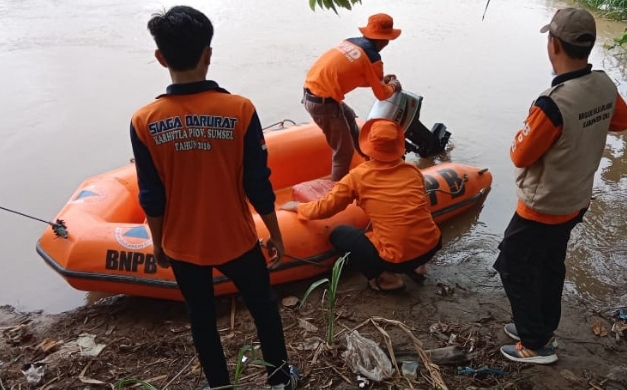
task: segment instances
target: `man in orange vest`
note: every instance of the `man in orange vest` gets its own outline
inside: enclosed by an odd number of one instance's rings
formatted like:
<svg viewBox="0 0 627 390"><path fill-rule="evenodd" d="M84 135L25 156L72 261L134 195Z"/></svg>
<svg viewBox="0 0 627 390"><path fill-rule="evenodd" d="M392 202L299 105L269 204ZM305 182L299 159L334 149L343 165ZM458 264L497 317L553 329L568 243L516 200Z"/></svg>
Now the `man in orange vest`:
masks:
<svg viewBox="0 0 627 390"><path fill-rule="evenodd" d="M581 222L589 207L595 176L605 149L608 131L621 131L627 129L627 107L611 78L602 71L594 70L587 60L596 41L596 24L592 13L580 8L566 8L557 11L549 24L540 30L548 35L547 53L556 75L550 87L540 94L530 109L523 128L517 132L510 149L511 160L517 168L515 176L518 204L499 246L500 253L494 265L500 276L512 309L514 322L505 325L504 332L519 343L501 347L501 352L507 359L526 363L549 364L558 360L554 333L560 322L562 293L566 270L565 263L568 244L572 229Z"/></svg>
<svg viewBox="0 0 627 390"><path fill-rule="evenodd" d="M215 82L206 79L212 53L213 25L204 14L190 7L177 6L162 14L154 16L147 24L157 46L155 55L159 63L168 69L173 83L157 99L137 111L132 117L131 136L139 188L139 201L146 214L152 236L155 256L160 267L171 267L188 309L193 340L208 383L203 389L220 388L231 384L217 326L213 282L213 268L217 269L235 284L242 296L255 322L264 360L272 366L267 367L268 379L272 390L292 390L296 388L297 371L287 364L287 356L281 319L276 298L272 292L267 265L259 244L256 228L247 201L255 208L270 233L267 245L280 261L284 248L274 207L275 197L271 183L263 132L254 105L244 97L230 94Z"/></svg>
<svg viewBox="0 0 627 390"><path fill-rule="evenodd" d="M355 118L355 112L344 102L345 94L359 87L370 87L378 100L385 100L401 89L401 85L394 75L384 75L380 51L388 45L389 41L399 37L401 30L393 28L393 18L386 14L376 14L369 17L367 26L359 28L363 36L344 40L321 56L312 66L306 76L304 87L303 104L315 123L322 129L329 145L333 149L331 180L338 181L348 172L355 148L361 154L357 143L359 131Z"/></svg>

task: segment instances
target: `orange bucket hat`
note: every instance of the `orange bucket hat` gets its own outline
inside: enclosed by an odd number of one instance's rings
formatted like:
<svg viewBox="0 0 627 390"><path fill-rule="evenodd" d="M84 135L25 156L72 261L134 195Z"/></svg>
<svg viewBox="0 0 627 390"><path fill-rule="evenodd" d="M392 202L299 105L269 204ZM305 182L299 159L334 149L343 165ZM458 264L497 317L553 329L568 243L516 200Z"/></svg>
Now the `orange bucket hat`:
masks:
<svg viewBox="0 0 627 390"><path fill-rule="evenodd" d="M396 122L386 119L372 119L364 123L360 132L359 139L359 143L361 151L372 159L384 162L391 162L402 158L405 152L405 138L403 130Z"/></svg>
<svg viewBox="0 0 627 390"><path fill-rule="evenodd" d="M393 28L393 18L385 13L380 13L372 15L368 18L368 23L366 27L360 27L359 29L364 37L371 39L389 40L393 40L399 37L402 30Z"/></svg>

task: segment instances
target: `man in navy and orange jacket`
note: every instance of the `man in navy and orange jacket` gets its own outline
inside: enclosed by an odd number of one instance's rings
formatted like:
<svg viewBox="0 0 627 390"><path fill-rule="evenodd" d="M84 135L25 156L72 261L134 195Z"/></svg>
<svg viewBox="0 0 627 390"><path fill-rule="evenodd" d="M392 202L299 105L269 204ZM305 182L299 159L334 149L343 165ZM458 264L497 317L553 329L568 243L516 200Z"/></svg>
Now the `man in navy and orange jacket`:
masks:
<svg viewBox="0 0 627 390"><path fill-rule="evenodd" d="M295 390L297 374L288 364L281 319L276 299L272 292L267 265L259 244L255 225L247 201L256 209L271 235L268 245L278 262L285 251L274 208L275 197L271 183L263 132L254 105L244 97L230 94L213 81L206 80L212 49L213 26L205 15L191 7L177 6L149 20L148 27L158 46L155 55L160 64L168 69L173 82L158 99L138 110L132 117L131 136L139 188L139 201L146 214L152 235L155 258L160 266L171 267L188 309L194 343L208 383L203 389L216 388L231 385L217 327L213 283L213 268L217 269L236 285L254 319L264 359L268 364L268 379L272 390Z"/></svg>
<svg viewBox="0 0 627 390"><path fill-rule="evenodd" d="M359 151L358 140L359 129L355 119L355 112L343 102L346 94L359 87L370 87L378 100L385 100L401 89L401 85L394 75L384 75L380 51L401 34L401 29L393 29L393 18L386 14L376 14L369 17L367 26L359 28L363 36L344 40L321 56L312 66L306 76L304 87L303 103L313 120L323 131L329 145L333 149L331 180L338 181L348 172L355 148Z"/></svg>

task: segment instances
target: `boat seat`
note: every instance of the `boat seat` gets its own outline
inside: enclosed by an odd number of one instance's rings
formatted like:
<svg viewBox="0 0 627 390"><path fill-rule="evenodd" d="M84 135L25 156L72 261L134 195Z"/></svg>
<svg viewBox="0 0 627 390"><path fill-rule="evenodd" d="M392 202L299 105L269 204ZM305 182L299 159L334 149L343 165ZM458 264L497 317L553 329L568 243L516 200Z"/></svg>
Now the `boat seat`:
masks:
<svg viewBox="0 0 627 390"><path fill-rule="evenodd" d="M327 179L317 179L297 184L292 187L292 200L302 202L306 202L318 200L330 192L335 184L334 181Z"/></svg>

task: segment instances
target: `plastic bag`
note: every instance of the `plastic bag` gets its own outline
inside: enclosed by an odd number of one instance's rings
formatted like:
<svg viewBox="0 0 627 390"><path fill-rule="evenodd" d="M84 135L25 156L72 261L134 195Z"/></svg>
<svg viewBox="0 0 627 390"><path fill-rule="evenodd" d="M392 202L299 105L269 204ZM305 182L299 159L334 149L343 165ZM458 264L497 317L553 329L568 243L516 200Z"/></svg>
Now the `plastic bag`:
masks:
<svg viewBox="0 0 627 390"><path fill-rule="evenodd" d="M25 376L29 384L37 386L41 383L45 374L45 365L41 363L28 363L23 366L21 371Z"/></svg>
<svg viewBox="0 0 627 390"><path fill-rule="evenodd" d="M346 335L347 349L342 355L349 368L355 373L361 374L370 379L378 382L391 377L394 373L391 361L379 346L374 341L362 336L356 331L352 331Z"/></svg>

